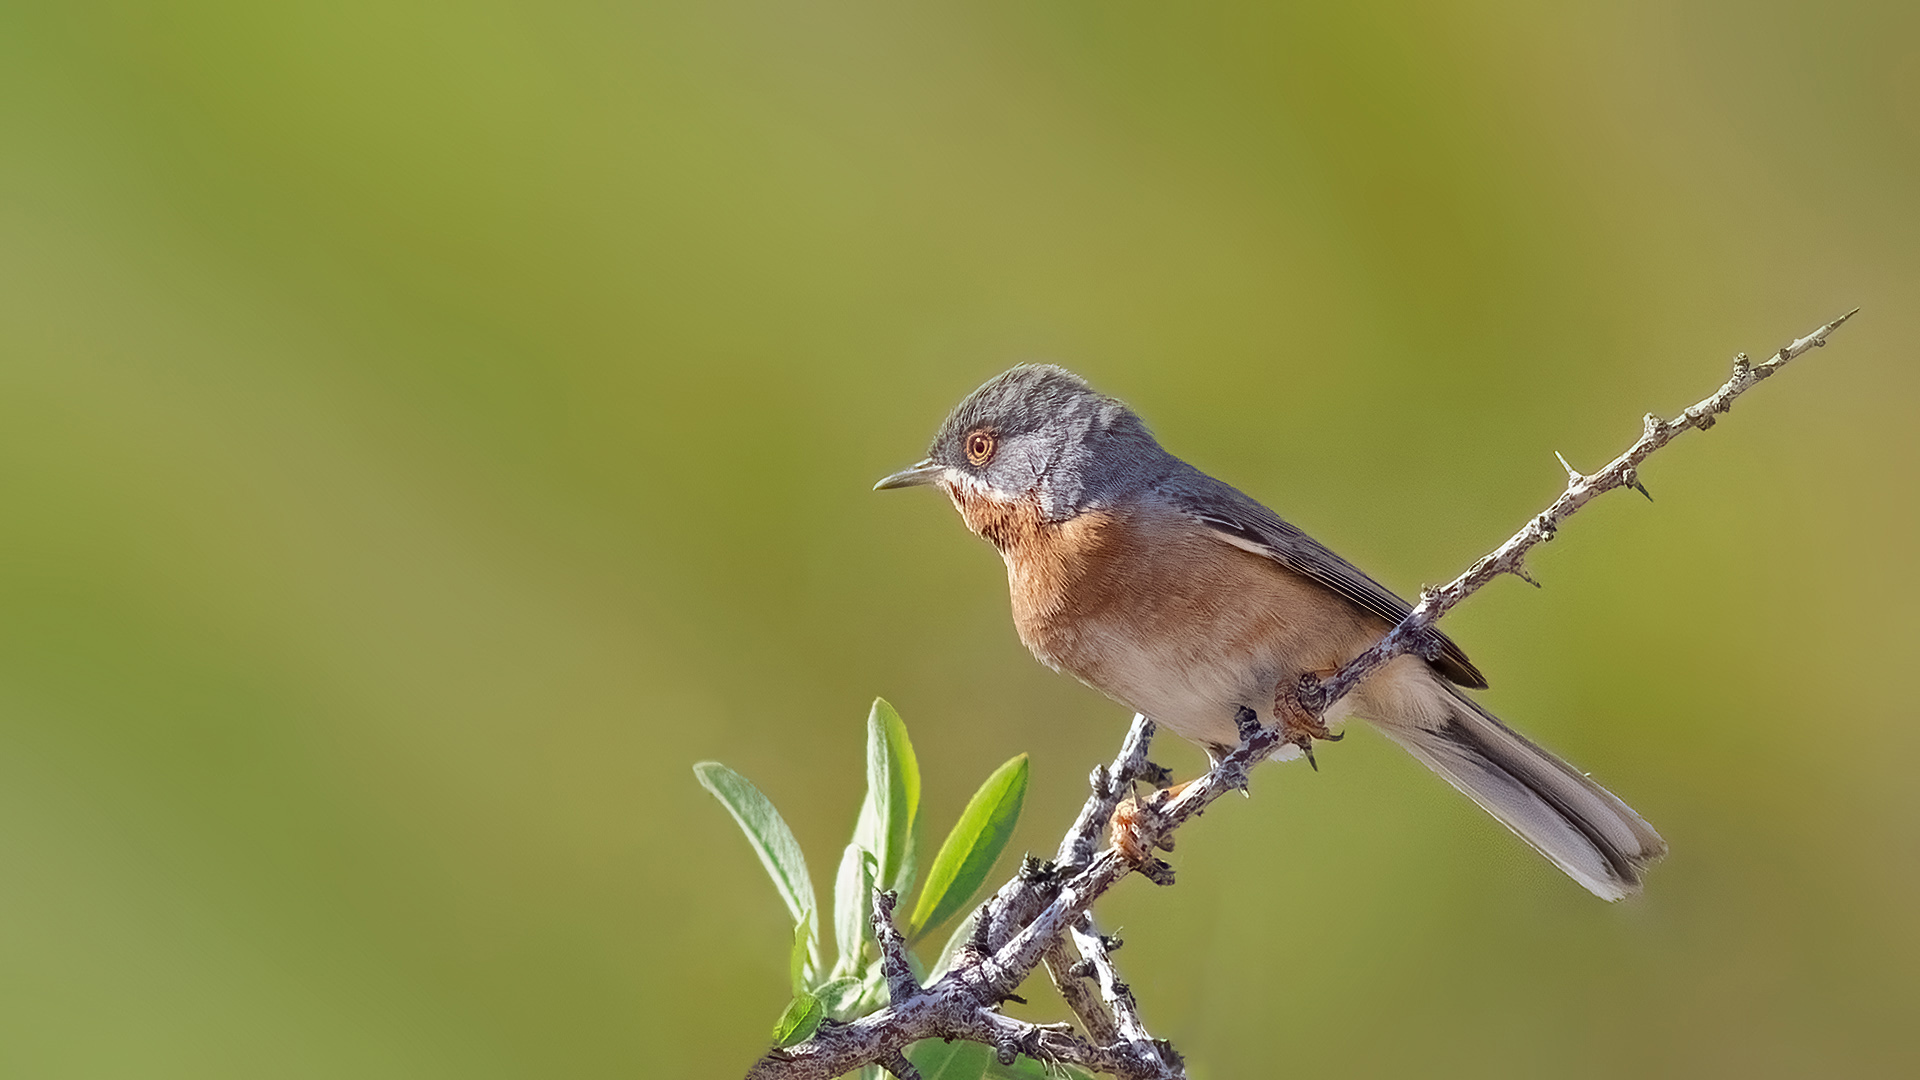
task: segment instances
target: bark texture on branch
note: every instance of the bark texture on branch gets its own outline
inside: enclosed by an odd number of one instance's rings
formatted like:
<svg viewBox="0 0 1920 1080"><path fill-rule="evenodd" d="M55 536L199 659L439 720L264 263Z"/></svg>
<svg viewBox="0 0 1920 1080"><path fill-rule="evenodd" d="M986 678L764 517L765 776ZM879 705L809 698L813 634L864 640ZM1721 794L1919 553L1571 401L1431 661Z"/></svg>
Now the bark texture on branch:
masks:
<svg viewBox="0 0 1920 1080"><path fill-rule="evenodd" d="M974 932L949 969L923 987L913 976L904 941L892 920L896 897L878 892L872 915L891 999L889 1006L849 1022L825 1021L812 1037L796 1046L770 1051L748 1072L749 1080L827 1080L875 1063L905 1080L919 1080L904 1056L905 1047L924 1038L965 1039L993 1047L1004 1065L1021 1055L1132 1080L1185 1080L1184 1065L1171 1046L1151 1036L1111 958L1118 942L1099 934L1091 918L1091 905L1128 874L1138 870L1161 884L1172 883L1172 868L1150 856L1130 860L1112 847L1098 851L1103 830L1137 783L1165 784L1167 774L1146 757L1155 728L1150 719L1136 716L1113 763L1093 769L1090 794L1051 862L1032 859L974 913ZM1451 583L1423 591L1414 610L1379 641L1324 682L1308 676L1299 687L1298 700L1317 717L1388 661L1406 653L1436 654L1435 621L1504 572L1528 579L1523 559L1534 546L1551 539L1562 522L1602 493L1627 486L1648 495L1637 470L1649 456L1689 429L1709 429L1736 398L1814 347L1857 312L1857 308L1785 346L1761 365L1737 355L1731 376L1718 390L1668 421L1647 414L1640 439L1595 474L1581 474L1562 458L1568 485L1550 506ZM1138 851L1171 850L1171 834L1227 792L1246 789L1249 770L1289 742L1282 730L1245 717L1240 744L1178 793L1163 788L1129 806ZM1036 1024L1006 1016L999 1008L1044 961L1085 1034L1068 1024ZM1069 942L1083 959L1070 958Z"/></svg>

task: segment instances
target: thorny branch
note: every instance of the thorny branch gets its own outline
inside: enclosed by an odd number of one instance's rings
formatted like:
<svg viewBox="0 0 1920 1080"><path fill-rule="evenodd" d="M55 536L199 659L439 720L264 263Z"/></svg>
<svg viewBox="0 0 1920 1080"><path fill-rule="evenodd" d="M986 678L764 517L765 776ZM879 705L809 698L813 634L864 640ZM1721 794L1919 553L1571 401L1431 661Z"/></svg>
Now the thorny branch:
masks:
<svg viewBox="0 0 1920 1080"><path fill-rule="evenodd" d="M1170 1045L1149 1035L1111 957L1120 942L1098 934L1089 911L1096 900L1132 871L1170 885L1173 870L1149 852L1172 849L1171 834L1228 791L1246 790L1248 770L1290 742L1280 726L1266 727L1244 708L1238 718L1242 742L1198 779L1178 790L1165 788L1167 773L1146 758L1154 724L1137 715L1113 764L1092 770L1090 796L1050 862L1027 858L1018 874L976 910L972 935L947 970L924 987L913 977L904 941L893 923L894 894L877 892L873 919L891 999L889 1006L851 1022L824 1022L813 1037L793 1047L772 1050L751 1068L748 1080L826 1080L877 1063L902 1080L919 1080L903 1051L922 1038L963 1039L991 1045L1004 1065L1023 1054L1048 1064L1065 1064L1130 1080L1185 1080L1183 1061ZM1714 393L1667 421L1648 413L1640 439L1599 471L1585 476L1561 459L1569 480L1560 497L1501 545L1447 585L1422 591L1419 603L1388 634L1326 681L1305 677L1295 697L1318 717L1386 662L1405 654L1437 655L1433 623L1504 572L1528 580L1523 559L1536 544L1552 539L1560 523L1602 493L1629 486L1650 498L1636 471L1649 456L1690 428L1709 429L1740 395L1816 346L1857 312L1857 308L1789 344L1759 366L1738 355L1730 378ZM1043 960L1086 1034L1067 1024L1035 1024L1006 1016L999 1008ZM1102 831L1139 780L1161 789L1128 805L1135 847L1131 858L1112 847L1095 852ZM1073 962L1066 947L1070 940L1083 959Z"/></svg>
<svg viewBox="0 0 1920 1080"><path fill-rule="evenodd" d="M1729 412L1735 399L1807 351L1825 345L1827 336L1859 312L1856 308L1781 348L1773 357L1756 367L1743 352L1734 358L1732 375L1717 391L1666 422L1650 412L1643 419L1643 435L1623 453L1593 475L1582 475L1556 453L1568 476L1567 487L1553 503L1509 539L1454 580L1437 589L1424 589L1414 610L1379 641L1324 684L1304 680L1298 697L1321 713L1379 667L1401 654L1430 651L1437 643L1428 632L1433 623L1474 592L1505 572L1535 584L1525 571L1524 557L1535 545L1553 539L1560 523L1600 494L1628 486L1652 500L1636 470L1653 453L1690 428L1705 430L1713 426L1719 414Z"/></svg>

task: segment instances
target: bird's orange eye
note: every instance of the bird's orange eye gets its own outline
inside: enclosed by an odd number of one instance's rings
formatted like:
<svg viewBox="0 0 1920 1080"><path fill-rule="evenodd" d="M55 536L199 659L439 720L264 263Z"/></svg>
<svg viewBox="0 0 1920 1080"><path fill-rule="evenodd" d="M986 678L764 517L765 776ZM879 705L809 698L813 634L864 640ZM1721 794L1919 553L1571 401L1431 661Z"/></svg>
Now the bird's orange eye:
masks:
<svg viewBox="0 0 1920 1080"><path fill-rule="evenodd" d="M969 435L966 441L965 448L969 462L975 466L984 465L991 457L995 448L995 439L991 432L983 431L975 431Z"/></svg>

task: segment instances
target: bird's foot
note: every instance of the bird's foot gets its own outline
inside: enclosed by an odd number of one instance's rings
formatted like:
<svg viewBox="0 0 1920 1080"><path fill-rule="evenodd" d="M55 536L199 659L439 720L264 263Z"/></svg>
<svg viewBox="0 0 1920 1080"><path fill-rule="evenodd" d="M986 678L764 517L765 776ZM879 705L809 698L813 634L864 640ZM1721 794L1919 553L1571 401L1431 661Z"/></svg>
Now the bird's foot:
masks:
<svg viewBox="0 0 1920 1080"><path fill-rule="evenodd" d="M1122 800L1116 807L1109 822L1112 847L1134 868L1158 884L1172 884L1173 868L1154 854L1154 850L1173 851L1173 838L1161 834L1164 826L1160 811L1189 784L1182 784L1157 790L1143 797L1132 797Z"/></svg>
<svg viewBox="0 0 1920 1080"><path fill-rule="evenodd" d="M1345 734L1332 732L1318 714L1303 705L1291 688L1283 688L1276 696L1274 712L1278 720L1281 733L1286 742L1300 748L1312 768L1317 772L1317 762L1314 757L1313 741L1339 742Z"/></svg>

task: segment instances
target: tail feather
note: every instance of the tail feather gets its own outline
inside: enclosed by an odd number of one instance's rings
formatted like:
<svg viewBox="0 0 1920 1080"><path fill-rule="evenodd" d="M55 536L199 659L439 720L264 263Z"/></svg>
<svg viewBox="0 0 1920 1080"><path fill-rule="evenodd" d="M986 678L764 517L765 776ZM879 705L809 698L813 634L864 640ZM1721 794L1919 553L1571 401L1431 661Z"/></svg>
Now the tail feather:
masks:
<svg viewBox="0 0 1920 1080"><path fill-rule="evenodd" d="M1668 851L1665 842L1651 826L1622 801L1593 780L1515 732L1467 698L1438 681L1447 707L1437 724L1379 724L1382 731L1491 814L1576 881L1604 900L1615 901L1639 891L1646 868Z"/></svg>

